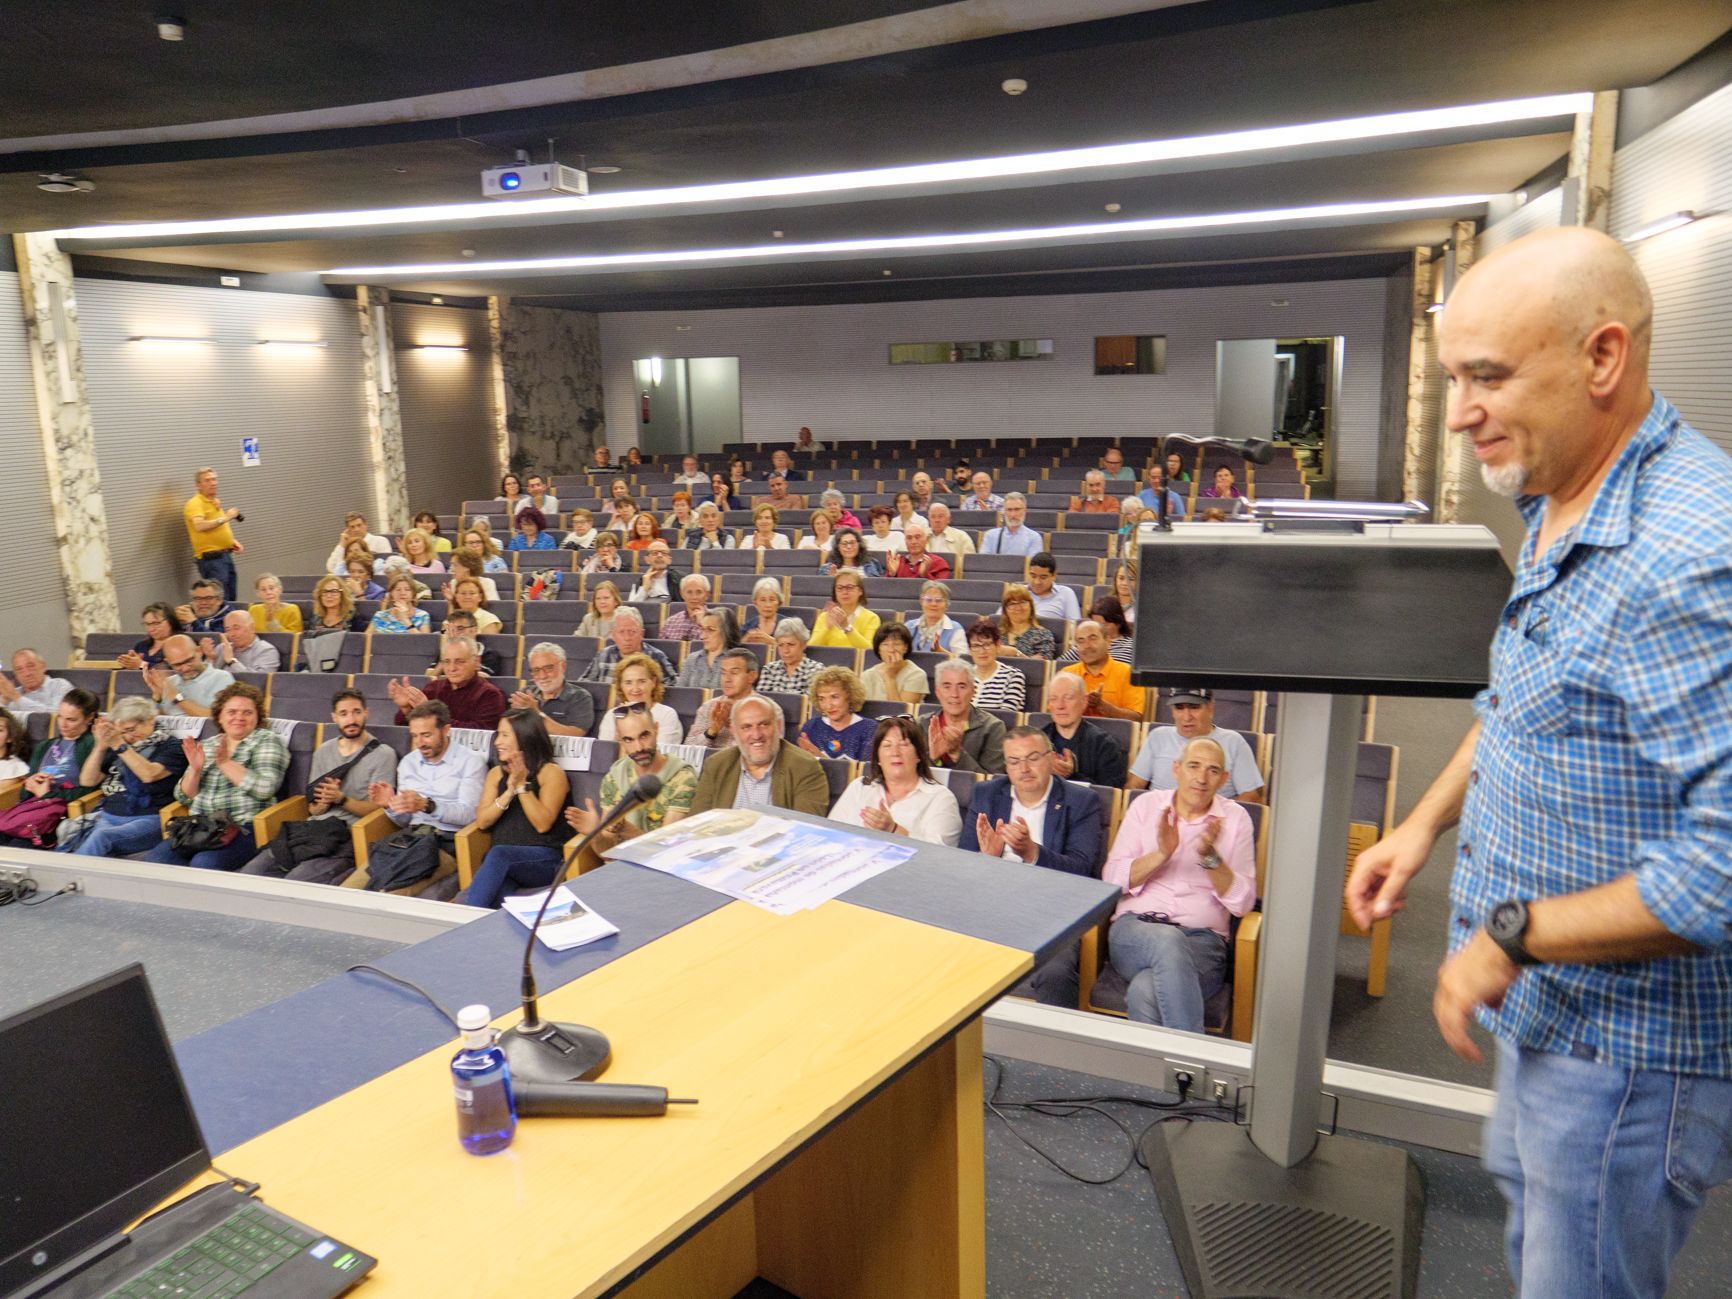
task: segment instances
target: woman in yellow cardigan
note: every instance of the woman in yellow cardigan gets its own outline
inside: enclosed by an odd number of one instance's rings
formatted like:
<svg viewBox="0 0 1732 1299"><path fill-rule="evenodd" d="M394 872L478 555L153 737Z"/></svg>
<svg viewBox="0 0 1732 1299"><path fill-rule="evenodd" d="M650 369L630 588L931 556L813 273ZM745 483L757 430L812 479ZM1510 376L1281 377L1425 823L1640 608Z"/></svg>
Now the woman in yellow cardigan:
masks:
<svg viewBox="0 0 1732 1299"><path fill-rule="evenodd" d="M864 579L857 571L844 569L835 574L832 585L832 602L818 612L810 644L814 646L850 647L863 649L871 647L873 636L880 624L880 617L866 606Z"/></svg>

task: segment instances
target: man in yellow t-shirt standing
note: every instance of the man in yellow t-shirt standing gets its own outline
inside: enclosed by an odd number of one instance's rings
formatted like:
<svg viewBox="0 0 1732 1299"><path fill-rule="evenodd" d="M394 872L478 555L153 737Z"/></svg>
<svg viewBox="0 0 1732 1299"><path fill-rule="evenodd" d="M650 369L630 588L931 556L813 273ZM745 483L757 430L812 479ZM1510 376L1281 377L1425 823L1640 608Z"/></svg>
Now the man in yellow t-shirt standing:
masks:
<svg viewBox="0 0 1732 1299"><path fill-rule="evenodd" d="M195 476L196 492L185 505L183 513L199 576L222 583L226 600L233 602L237 597L237 579L233 556L242 553L243 547L232 532L231 523L243 520L239 509L224 509L218 497L218 475L214 469L207 467L198 470Z"/></svg>

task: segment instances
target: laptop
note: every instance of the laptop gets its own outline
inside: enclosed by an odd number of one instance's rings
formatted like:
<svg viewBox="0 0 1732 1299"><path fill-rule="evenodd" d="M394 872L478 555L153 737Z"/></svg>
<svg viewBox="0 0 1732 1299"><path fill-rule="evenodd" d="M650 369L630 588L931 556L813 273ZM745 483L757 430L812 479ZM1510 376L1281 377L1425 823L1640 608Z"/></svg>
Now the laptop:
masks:
<svg viewBox="0 0 1732 1299"><path fill-rule="evenodd" d="M6 1090L0 1097L0 1299L234 1299L334 1299L356 1285L376 1264L376 1259L264 1206L253 1194L228 1182L194 1190L130 1230L127 1226L210 1169L211 1161L143 969L136 963L0 1021L0 1060L8 1061Z"/></svg>

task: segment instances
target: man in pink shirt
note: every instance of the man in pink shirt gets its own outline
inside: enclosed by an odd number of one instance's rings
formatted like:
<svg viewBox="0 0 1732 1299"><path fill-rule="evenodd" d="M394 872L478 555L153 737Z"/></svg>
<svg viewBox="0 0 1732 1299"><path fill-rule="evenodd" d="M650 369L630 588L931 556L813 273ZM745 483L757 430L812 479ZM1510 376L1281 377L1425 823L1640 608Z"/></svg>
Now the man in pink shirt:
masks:
<svg viewBox="0 0 1732 1299"><path fill-rule="evenodd" d="M1247 913L1256 901L1253 832L1248 812L1232 801L1218 796L1228 774L1225 753L1215 740L1200 737L1189 741L1173 765L1176 789L1149 792L1129 806L1101 875L1123 891L1109 931L1109 960L1126 981L1128 1018L1191 1032L1203 1032L1205 1002L1221 988L1227 966L1229 918Z"/></svg>

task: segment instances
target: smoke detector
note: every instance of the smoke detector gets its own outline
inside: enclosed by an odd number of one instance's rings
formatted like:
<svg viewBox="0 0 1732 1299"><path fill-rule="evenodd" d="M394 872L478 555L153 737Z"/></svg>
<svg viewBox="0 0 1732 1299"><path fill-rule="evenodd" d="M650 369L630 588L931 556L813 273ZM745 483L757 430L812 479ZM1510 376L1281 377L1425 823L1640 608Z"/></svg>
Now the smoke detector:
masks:
<svg viewBox="0 0 1732 1299"><path fill-rule="evenodd" d="M90 192L96 188L94 181L67 174L55 172L42 175L36 187L46 192L57 193Z"/></svg>

